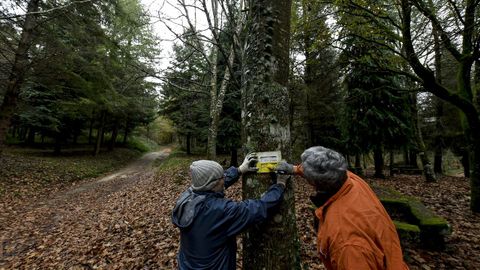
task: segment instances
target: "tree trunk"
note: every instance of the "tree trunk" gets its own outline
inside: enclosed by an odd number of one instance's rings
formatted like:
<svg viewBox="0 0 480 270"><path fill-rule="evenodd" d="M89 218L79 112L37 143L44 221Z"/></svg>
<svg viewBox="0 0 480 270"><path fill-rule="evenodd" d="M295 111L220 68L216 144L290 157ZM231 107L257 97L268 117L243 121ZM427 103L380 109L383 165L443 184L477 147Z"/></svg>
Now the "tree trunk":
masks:
<svg viewBox="0 0 480 270"><path fill-rule="evenodd" d="M62 135L59 131L58 134L57 132L55 138L54 151L54 155L58 155L57 156L61 154L61 145L62 141L63 137L62 139Z"/></svg>
<svg viewBox="0 0 480 270"><path fill-rule="evenodd" d="M407 164L415 168L419 168L417 160L418 157L417 152L418 154L418 150L412 149L410 149L408 155L408 161L410 162Z"/></svg>
<svg viewBox="0 0 480 270"><path fill-rule="evenodd" d="M4 94L3 102L0 106L0 156L5 146L6 136L12 117L16 111L17 101L21 87L24 81L26 72L29 67L28 51L32 44L36 22L37 12L39 8L39 0L32 0L28 2L27 13L18 45L18 46L15 52L15 57L12 68L10 72L6 87L5 96Z"/></svg>
<svg viewBox="0 0 480 270"><path fill-rule="evenodd" d="M230 166L233 166L238 167L238 154L237 147L231 147L231 151Z"/></svg>
<svg viewBox="0 0 480 270"><path fill-rule="evenodd" d="M27 139L27 145L32 146L35 144L35 128L31 127L30 127L28 132Z"/></svg>
<svg viewBox="0 0 480 270"><path fill-rule="evenodd" d="M259 1L250 1L248 27L247 44L242 69L242 129L243 148L246 152L255 151L281 151L283 159L289 160L291 156L289 121L289 98L287 89L289 70L289 40L291 1L261 0ZM295 213L293 181L288 181L283 201L271 219L248 230L244 235L243 268L251 270L262 269L262 270L281 269L289 270L300 269L299 246L295 218ZM271 185L271 177L267 174L251 174L243 176L242 186L244 199L257 198Z"/></svg>
<svg viewBox="0 0 480 270"><path fill-rule="evenodd" d="M373 150L374 154L374 171L375 169L374 177L384 179L385 177L384 172L383 174L384 168L384 163L382 146L381 145L379 146L375 146Z"/></svg>
<svg viewBox="0 0 480 270"><path fill-rule="evenodd" d="M394 152L391 148L389 155L390 156L389 161L389 167L390 171L389 175L392 176L394 176L393 169L395 163L394 160Z"/></svg>
<svg viewBox="0 0 480 270"><path fill-rule="evenodd" d="M480 213L480 138L477 137L473 149L473 153L472 172L470 176L471 189L471 210L477 213ZM480 136L480 135L477 131L477 136Z"/></svg>
<svg viewBox="0 0 480 270"><path fill-rule="evenodd" d="M464 176L467 178L471 177L470 176L470 153L468 150L464 150L461 159L461 163L463 167L464 171Z"/></svg>
<svg viewBox="0 0 480 270"><path fill-rule="evenodd" d="M188 132L186 138L186 151L189 156L191 153L191 134L192 133Z"/></svg>
<svg viewBox="0 0 480 270"><path fill-rule="evenodd" d="M423 169L423 173L426 182L435 182L436 178L430 161L428 157L426 148L424 143L419 121L418 116L417 104L416 93L411 94L412 106L413 128L414 136L417 148L419 152L418 154L422 163Z"/></svg>
<svg viewBox="0 0 480 270"><path fill-rule="evenodd" d="M435 96L434 103L435 103L436 121L435 149L434 162L434 173L439 175L443 174L442 162L443 158L443 147L444 143L443 136L444 128L442 123L443 113L443 101L436 97ZM435 75L437 79L438 83L442 84L442 63L441 46L441 42L438 30L434 24L432 25L434 40L435 64ZM433 5L431 1L430 0L430 4Z"/></svg>
<svg viewBox="0 0 480 270"><path fill-rule="evenodd" d="M108 150L111 151L114 149L116 140L117 139L118 131L118 124L119 123L115 122L113 127L111 139L108 146Z"/></svg>
<svg viewBox="0 0 480 270"><path fill-rule="evenodd" d="M123 138L123 142L124 146L126 144L129 133L129 121L128 118L125 124L124 134Z"/></svg>
<svg viewBox="0 0 480 270"><path fill-rule="evenodd" d="M100 117L100 125L98 129L95 147L94 152L94 156L96 156L99 154L101 146L103 134L104 134L104 128L105 124L106 112L104 111L102 111Z"/></svg>
<svg viewBox="0 0 480 270"><path fill-rule="evenodd" d="M26 141L27 129L25 128L21 128L19 134L19 140L23 142Z"/></svg>
<svg viewBox="0 0 480 270"><path fill-rule="evenodd" d="M409 151L408 147L405 147L403 151L403 157L404 163L405 165L409 165L410 163L410 158Z"/></svg>
<svg viewBox="0 0 480 270"><path fill-rule="evenodd" d="M93 111L92 114L92 116L90 120L89 133L88 140L88 144L91 145L92 143L93 132L93 128L95 117L95 111Z"/></svg>
<svg viewBox="0 0 480 270"><path fill-rule="evenodd" d="M213 65L212 72L213 74L211 82L211 90L210 94L211 98L210 111L210 124L207 145L207 157L210 159L216 159L216 154L217 138L220 115L222 111L226 91L230 81L231 75L231 67L233 67L235 56L235 51L234 49L236 38L233 45L231 45L229 51L228 60L224 71L224 75L219 89L217 89L217 66L218 48L214 47L212 64ZM240 34L243 27L243 23L242 16L239 16L239 20L237 24L236 32L234 38ZM214 13L214 29L217 29L218 19ZM240 1L240 10L243 10L243 1ZM217 9L217 1L213 1L215 9Z"/></svg>
<svg viewBox="0 0 480 270"><path fill-rule="evenodd" d="M101 136L101 140L100 144L102 147L105 143L105 128L103 128L102 131Z"/></svg>

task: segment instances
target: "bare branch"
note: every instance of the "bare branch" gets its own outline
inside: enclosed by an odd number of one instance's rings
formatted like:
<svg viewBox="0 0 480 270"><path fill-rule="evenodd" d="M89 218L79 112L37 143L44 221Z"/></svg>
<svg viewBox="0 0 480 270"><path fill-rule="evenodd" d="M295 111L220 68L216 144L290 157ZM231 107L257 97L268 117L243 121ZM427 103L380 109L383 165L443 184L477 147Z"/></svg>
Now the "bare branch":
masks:
<svg viewBox="0 0 480 270"><path fill-rule="evenodd" d="M73 1L65 5L60 6L56 7L46 10L39 11L22 14L18 15L14 15L10 16L0 17L0 20L4 20L22 17L24 17L30 14L34 15L32 14L42 15L53 11L62 9L67 8L72 5L85 3L93 1L91 0L80 0L78 1Z"/></svg>

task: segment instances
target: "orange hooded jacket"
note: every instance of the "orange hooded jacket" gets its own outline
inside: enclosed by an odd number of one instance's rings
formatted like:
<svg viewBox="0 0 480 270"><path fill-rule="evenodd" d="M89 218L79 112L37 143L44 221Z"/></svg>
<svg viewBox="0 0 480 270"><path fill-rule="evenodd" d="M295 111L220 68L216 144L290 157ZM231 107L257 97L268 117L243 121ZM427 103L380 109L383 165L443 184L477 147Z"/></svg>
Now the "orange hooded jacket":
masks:
<svg viewBox="0 0 480 270"><path fill-rule="evenodd" d="M394 224L379 200L365 181L353 173L347 172L348 178L339 191L322 206L314 211L320 222L317 235L317 247L321 258L327 269L357 269L361 270L374 269L403 270L408 268L403 259L400 243Z"/></svg>

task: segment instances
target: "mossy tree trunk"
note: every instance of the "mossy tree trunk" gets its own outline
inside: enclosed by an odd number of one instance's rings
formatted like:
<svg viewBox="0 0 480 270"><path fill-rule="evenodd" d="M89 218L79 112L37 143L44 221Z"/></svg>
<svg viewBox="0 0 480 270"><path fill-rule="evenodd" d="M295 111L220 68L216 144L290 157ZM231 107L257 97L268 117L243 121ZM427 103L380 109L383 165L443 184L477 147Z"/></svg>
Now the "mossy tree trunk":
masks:
<svg viewBox="0 0 480 270"><path fill-rule="evenodd" d="M248 30L246 50L243 55L242 86L242 133L245 152L254 151L267 151L280 150L284 159L289 160L291 154L289 120L289 99L287 87L289 68L288 62L289 56L289 40L291 1L260 0L249 2ZM300 269L299 248L295 218L293 181L289 181L284 196L284 200L271 219L248 230L244 235L243 268L251 270L260 269L268 270L273 269ZM243 199L254 198L259 198L271 184L271 178L268 174L243 176Z"/></svg>

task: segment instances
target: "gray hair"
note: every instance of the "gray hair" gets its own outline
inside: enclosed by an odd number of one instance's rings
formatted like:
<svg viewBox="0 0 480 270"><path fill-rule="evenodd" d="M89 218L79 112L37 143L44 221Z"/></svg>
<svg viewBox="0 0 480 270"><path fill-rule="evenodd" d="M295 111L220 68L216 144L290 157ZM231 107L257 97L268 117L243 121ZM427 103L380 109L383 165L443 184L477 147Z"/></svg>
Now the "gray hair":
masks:
<svg viewBox="0 0 480 270"><path fill-rule="evenodd" d="M334 192L338 191L345 181L347 177L347 163L344 157L339 153L333 150L320 146L315 146L307 149L303 152L301 156L304 176L311 184L315 185L317 190L321 191Z"/></svg>

